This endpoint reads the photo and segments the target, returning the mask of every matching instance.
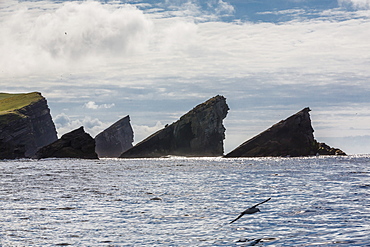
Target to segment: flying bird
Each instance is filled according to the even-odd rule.
[[[262,204],[270,200],[272,198],[268,198],[268,199],[253,206],[249,208],[244,211],[235,219],[228,224],[230,224],[236,221],[246,214],[252,214],[257,212],[261,212],[260,211],[257,207],[257,206]]]

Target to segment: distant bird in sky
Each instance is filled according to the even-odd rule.
[[[243,215],[248,214],[252,214],[257,212],[261,212],[260,211],[257,207],[257,206],[262,204],[270,200],[272,198],[268,198],[268,199],[253,206],[249,208],[244,211],[235,219],[228,224],[230,224],[236,221],[242,217]]]

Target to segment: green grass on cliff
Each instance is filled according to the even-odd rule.
[[[36,92],[31,92],[33,93],[18,94],[14,94],[0,93],[0,115],[11,114],[11,115],[15,114],[21,116],[16,110],[20,109],[24,107],[40,100],[43,99],[43,98],[40,93]]]

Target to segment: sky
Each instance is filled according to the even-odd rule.
[[[315,139],[351,154],[370,153],[370,0],[217,0],[101,1],[28,1],[0,0],[0,92],[15,93],[39,91],[47,100],[59,136],[81,126],[93,136],[128,114],[133,125],[135,144],[155,131],[177,120],[195,106],[218,94],[226,97],[230,110],[224,122],[226,129],[225,154],[272,125],[309,106]]]

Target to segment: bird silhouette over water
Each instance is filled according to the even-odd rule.
[[[230,224],[236,221],[246,214],[252,214],[258,212],[260,212],[260,210],[256,207],[270,200],[272,198],[268,198],[268,199],[253,206],[249,208],[244,211],[235,219],[228,224]]]

